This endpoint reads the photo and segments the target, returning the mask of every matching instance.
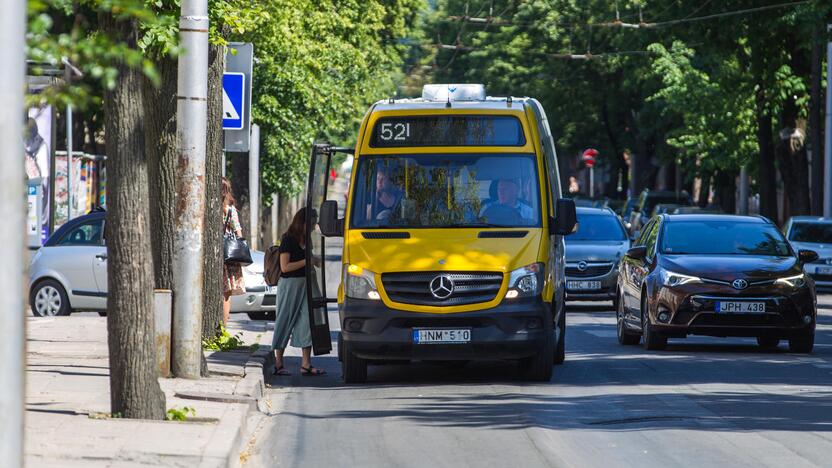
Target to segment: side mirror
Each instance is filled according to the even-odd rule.
[[[811,263],[817,260],[819,256],[817,252],[810,250],[798,250],[798,257],[800,262],[805,264],[806,263]]]
[[[563,235],[568,235],[576,232],[578,227],[576,209],[574,200],[562,198],[556,201],[556,212],[557,216],[553,219],[550,218],[549,227],[550,234]]]
[[[630,248],[626,253],[626,256],[638,260],[643,260],[646,256],[647,250],[646,246],[638,246]]]
[[[319,221],[318,223],[322,234],[326,237],[339,237],[344,235],[344,229],[343,220],[338,220],[338,206],[336,201],[332,200],[325,200],[321,206]]]

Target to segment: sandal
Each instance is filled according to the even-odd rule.
[[[301,374],[305,376],[321,376],[326,374],[326,371],[310,366],[309,368],[301,367]]]
[[[287,370],[286,370],[284,366],[279,366],[281,367],[275,367],[273,371],[273,375],[280,376],[289,376],[292,374]]]

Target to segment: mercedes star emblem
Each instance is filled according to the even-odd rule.
[[[452,295],[454,290],[454,283],[450,276],[446,275],[438,275],[431,281],[429,286],[431,294],[436,298],[442,300],[446,299]]]
[[[580,261],[577,266],[577,267],[579,271],[584,271],[586,270],[588,266],[586,262],[584,261]]]
[[[740,290],[744,289],[748,287],[748,283],[746,280],[742,279],[735,279],[732,283],[732,285],[735,289]]]

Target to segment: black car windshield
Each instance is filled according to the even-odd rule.
[[[740,255],[775,256],[791,256],[791,251],[786,241],[778,229],[772,225],[759,223],[738,222],[731,220],[718,220],[716,221],[673,221],[666,223],[662,241],[661,251],[666,254]]]
[[[789,234],[789,240],[798,242],[817,243],[825,244],[832,243],[832,223],[794,223]]]
[[[540,196],[535,155],[525,154],[467,154],[437,154],[360,156],[352,197],[351,226],[357,228],[510,227],[540,227]]]
[[[621,224],[615,215],[609,214],[600,214],[582,215],[578,214],[578,231],[565,238],[567,243],[574,241],[623,241],[627,239],[626,234]]]

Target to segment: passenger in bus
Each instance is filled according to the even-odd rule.
[[[480,216],[485,218],[487,222],[510,225],[521,224],[531,222],[534,218],[534,212],[531,206],[523,202],[519,199],[520,185],[518,181],[514,179],[499,179],[497,186],[497,199],[487,202],[480,212]]]

